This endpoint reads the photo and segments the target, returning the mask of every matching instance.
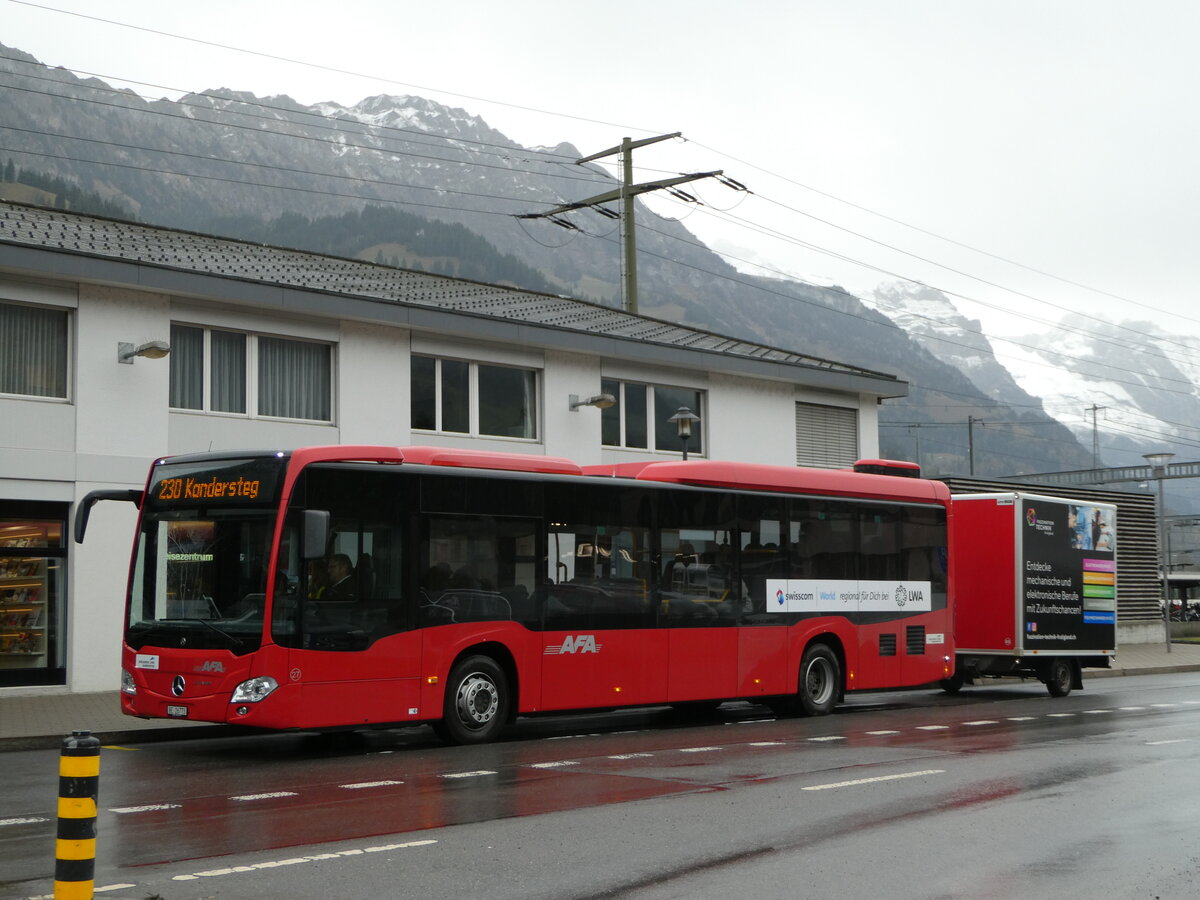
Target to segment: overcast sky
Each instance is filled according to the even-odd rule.
[[[152,97],[220,87],[349,105],[377,93],[416,94],[468,110],[523,145],[573,144],[586,155],[634,138],[681,131],[688,142],[666,142],[635,152],[639,180],[720,168],[755,191],[749,198],[707,181],[695,188],[708,207],[693,211],[659,201],[657,210],[680,218],[706,242],[797,276],[862,290],[902,275],[951,292],[964,312],[1007,334],[1043,330],[1066,309],[1158,323],[1164,329],[1200,334],[1198,150],[1200,67],[1200,4],[1184,0],[640,0],[587,4],[548,0],[347,0],[341,3],[209,0],[194,4],[141,0],[0,0],[0,41],[77,72],[162,85],[135,89]]]

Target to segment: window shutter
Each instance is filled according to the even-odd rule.
[[[832,468],[850,467],[858,459],[858,413],[856,409],[804,403],[796,403],[795,423],[796,441],[796,465]]]

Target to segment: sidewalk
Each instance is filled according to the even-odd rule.
[[[119,695],[116,691],[84,694],[67,693],[64,689],[43,689],[35,694],[10,695],[0,688],[0,751],[59,748],[63,738],[78,730],[90,731],[104,744],[132,743],[159,740],[243,734],[247,732],[234,726],[170,720],[145,720],[124,716],[120,711]],[[1169,653],[1164,643],[1124,645],[1119,649],[1112,669],[1084,669],[1084,678],[1194,671],[1200,671],[1200,644],[1173,643]]]

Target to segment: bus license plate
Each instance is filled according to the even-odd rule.
[[[184,706],[168,705],[166,709],[167,715],[171,717],[187,717],[188,713],[188,707]]]

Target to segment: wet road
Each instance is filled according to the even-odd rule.
[[[932,691],[860,695],[831,718],[776,720],[759,707],[728,706],[701,722],[682,722],[663,710],[522,723],[509,741],[480,748],[443,748],[420,728],[337,740],[281,735],[106,748],[102,753],[97,887],[119,886],[101,896],[146,898],[399,896],[444,897],[727,897],[750,891],[762,897],[1015,897],[1050,891],[1062,896],[1191,897],[1200,885],[1200,819],[1190,786],[1200,753],[1200,674],[1090,679],[1086,691],[1053,701],[1039,684],[991,686],[949,697]],[[57,754],[5,753],[5,793],[0,815],[0,897],[28,897],[51,892]]]

